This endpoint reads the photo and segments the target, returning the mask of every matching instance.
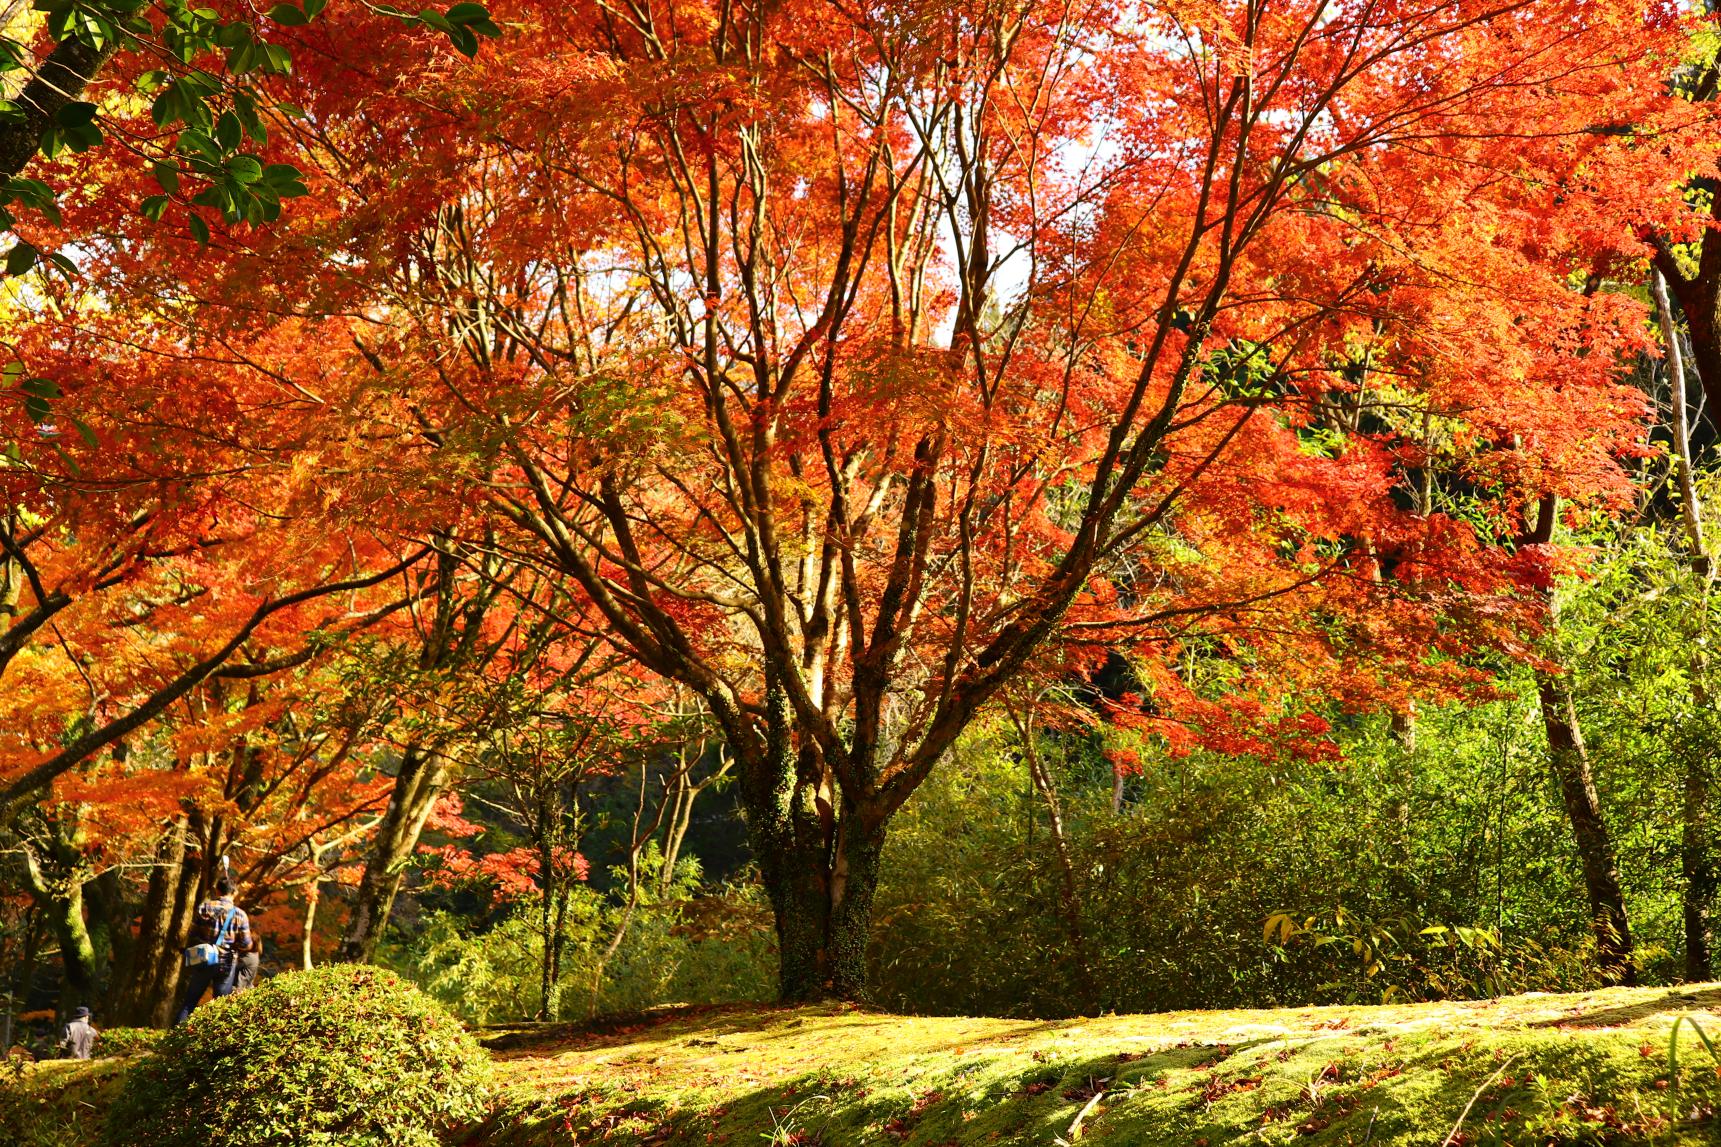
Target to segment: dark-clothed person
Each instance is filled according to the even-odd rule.
[[[65,1051],[74,1059],[89,1059],[99,1034],[90,1022],[90,1008],[81,1006],[74,1009],[73,1018],[65,1027],[60,1045],[61,1049]]]
[[[192,944],[216,944],[221,956],[216,964],[196,964],[185,968],[186,992],[174,1021],[176,1025],[186,1019],[211,988],[217,998],[231,994],[235,987],[239,953],[250,950],[252,938],[247,914],[235,905],[232,898],[233,886],[229,879],[222,877],[216,883],[216,897],[201,903],[197,908],[192,933]]]
[[[261,937],[253,932],[249,948],[238,955],[234,992],[241,992],[255,986],[259,976],[262,947]]]

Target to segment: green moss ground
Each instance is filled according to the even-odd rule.
[[[1721,985],[1691,989],[1628,989],[1444,1004],[1175,1013],[1063,1021],[899,1017],[837,1008],[743,1009],[674,1012],[599,1028],[536,1026],[491,1031],[489,1040],[511,1098],[502,1112],[466,1139],[471,1147],[686,1144],[966,1147],[981,1144],[1201,1147],[1293,1143],[1322,1147],[1434,1147],[1444,1142],[1470,1106],[1453,1144],[1721,1144],[1721,1084],[1715,1062],[1687,1027],[1681,1026],[1679,1086],[1670,1079],[1668,1048],[1673,1021],[1684,1014],[1721,1036]],[[34,1147],[88,1144],[127,1060],[41,1064],[0,1089],[0,1143]]]
[[[1634,989],[1445,1004],[1176,1013],[1051,1022],[890,1016],[836,1009],[733,1010],[672,1016],[602,1033],[565,1028],[514,1029],[491,1038],[515,1103],[475,1141],[498,1147],[562,1144],[690,1144],[957,1145],[1075,1141],[1102,1147],[1303,1143],[1316,1147],[1439,1145],[1458,1126],[1454,1144],[1721,1143],[1721,1085],[1714,1060],[1682,1025],[1680,1086],[1669,1080],[1668,1043],[1675,1017],[1688,1014],[1721,1036],[1721,987],[1692,990]]]
[[[0,1061],[0,1143],[10,1147],[71,1147],[98,1143],[106,1108],[117,1094],[127,1059],[112,1058],[86,1061],[53,1061],[26,1066]]]

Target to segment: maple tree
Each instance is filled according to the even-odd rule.
[[[427,381],[422,414],[439,435],[487,436],[506,468],[483,487],[494,507],[581,587],[640,664],[700,693],[734,753],[756,854],[777,915],[784,996],[861,995],[871,892],[887,824],[981,708],[1030,665],[1131,648],[1160,731],[1247,752],[1300,719],[1272,701],[1302,681],[1364,703],[1461,679],[1463,641],[1436,620],[1539,575],[1540,560],[1394,491],[1438,449],[1473,483],[1494,483],[1505,516],[1547,489],[1593,499],[1625,488],[1613,456],[1633,448],[1638,400],[1615,379],[1618,357],[1642,342],[1641,311],[1623,299],[1569,291],[1564,276],[1598,254],[1556,231],[1541,246],[1491,241],[1495,220],[1559,214],[1560,189],[1609,145],[1596,123],[1647,121],[1677,29],[1631,8],[1561,17],[1516,6],[1212,5],[1089,15],[998,7],[712,11],[703,23],[661,22],[649,7],[548,17],[532,65],[475,75],[497,104],[461,196],[420,233],[412,277],[392,281],[397,343],[375,352],[389,377]],[[1257,704],[1201,698],[1173,669],[1188,642],[1225,647]],[[1521,92],[1546,88],[1528,128]]]
[[[1465,658],[1483,643],[1525,654],[1553,550],[1525,544],[1525,509],[1548,495],[1605,505],[1630,488],[1617,459],[1640,449],[1642,398],[1620,380],[1620,362],[1646,344],[1641,305],[1619,294],[1570,288],[1644,256],[1620,215],[1661,223],[1684,211],[1672,187],[1698,139],[1662,81],[1685,32],[1675,12],[1620,3],[1258,1],[1084,9],[1026,4],[507,5],[496,18],[516,33],[457,71],[427,60],[398,26],[359,41],[346,11],[299,29],[301,70],[269,81],[307,111],[299,148],[316,201],[257,232],[210,223],[208,252],[92,196],[67,203],[67,233],[101,235],[91,288],[155,311],[174,333],[140,338],[166,361],[242,359],[273,398],[246,411],[296,435],[294,474],[314,491],[314,519],[457,555],[467,574],[507,586],[520,565],[567,587],[532,608],[696,695],[724,737],[776,922],[785,998],[863,995],[871,899],[888,824],[978,714],[1024,677],[1070,676],[1126,652],[1137,689],[1114,716],[1173,747],[1324,753],[1323,725],[1295,700],[1319,691],[1358,709],[1454,695],[1480,677]],[[1180,671],[1192,651],[1228,667],[1223,697]],[[65,402],[84,410],[85,384],[64,384]]]

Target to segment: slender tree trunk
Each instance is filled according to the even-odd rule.
[[[1713,901],[1717,890],[1717,878],[1712,856],[1710,804],[1712,788],[1706,761],[1691,753],[1684,770],[1681,863],[1684,890],[1682,912],[1685,941],[1685,978],[1692,982],[1705,982],[1714,977],[1710,939]]]
[[[301,969],[308,971],[313,968],[313,938],[320,896],[320,880],[314,878],[305,886],[305,903],[301,941],[300,964]]]
[[[1562,797],[1579,856],[1597,943],[1598,965],[1608,980],[1629,985],[1636,980],[1632,939],[1611,836],[1604,819],[1571,694],[1565,678],[1551,672],[1537,672],[1538,691],[1549,747],[1551,768]]]
[[[1701,631],[1692,648],[1689,668],[1693,706],[1701,714],[1709,711],[1712,703],[1707,684],[1707,600],[1714,572],[1704,538],[1702,510],[1696,488],[1686,397],[1686,378],[1679,330],[1661,271],[1651,269],[1651,288],[1666,349],[1675,469],[1688,552],[1694,573],[1702,582]],[[1682,837],[1681,842],[1682,916],[1685,944],[1685,978],[1699,983],[1711,979],[1710,918],[1718,882],[1712,858],[1711,824],[1712,780],[1707,746],[1686,745],[1682,773]]]
[[[1083,981],[1084,989],[1091,989],[1091,982],[1085,951],[1080,895],[1075,864],[1066,834],[1060,802],[1053,780],[1038,750],[1033,712],[1019,713],[1012,707],[1010,714],[1022,746],[1022,755],[1028,767],[1030,778],[1045,804],[1054,852],[1059,868],[1062,889],[1060,907],[1078,975]],[[1114,769],[1114,780],[1121,780],[1121,774]],[[1114,813],[1119,804],[1114,795]]]
[[[1635,984],[1636,972],[1629,922],[1619,876],[1615,849],[1605,820],[1567,676],[1556,671],[1538,670],[1535,675],[1543,721],[1548,743],[1550,770],[1559,789],[1579,856],[1597,947],[1599,969],[1611,982]],[[1551,544],[1557,510],[1557,498],[1550,494],[1540,500],[1535,528],[1526,540],[1541,545]],[[1558,647],[1558,614],[1555,600],[1550,590],[1545,605],[1550,647]]]
[[[410,745],[404,754],[387,809],[378,825],[341,942],[334,957],[337,962],[372,962],[428,816],[447,781],[447,766],[441,755]]]

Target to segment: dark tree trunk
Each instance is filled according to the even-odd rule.
[[[127,968],[114,990],[109,1021],[130,1026],[147,1026],[155,1021],[157,1000],[170,993],[175,984],[181,938],[174,931],[185,852],[185,829],[183,820],[171,826],[158,843],[141,912],[138,932]]]
[[[61,109],[80,98],[87,84],[96,77],[117,49],[116,43],[98,49],[74,39],[58,43],[17,96],[12,97],[19,110],[16,119],[0,128],[0,176],[20,175],[37,153],[43,132],[52,124]]]
[[[190,935],[196,908],[205,882],[206,866],[203,860],[186,855],[189,836],[189,829],[182,831],[182,845],[179,868],[173,894],[173,908],[165,939],[157,950],[157,974],[149,1019],[152,1026],[165,1028],[170,1025],[178,1004],[182,971],[181,953]]]
[[[1611,835],[1606,825],[1567,681],[1554,673],[1538,672],[1538,691],[1549,747],[1551,770],[1560,790],[1579,856],[1596,938],[1599,968],[1610,981],[1630,985],[1636,980],[1632,940]]]
[[[404,754],[388,806],[374,838],[335,958],[337,962],[367,963],[373,960],[428,815],[446,784],[447,768],[441,756],[410,745]]]
[[[1539,701],[1548,743],[1550,768],[1560,792],[1579,857],[1597,946],[1599,970],[1612,982],[1632,985],[1636,980],[1633,946],[1613,842],[1604,817],[1567,676],[1553,671],[1536,671]],[[1523,541],[1541,545],[1551,544],[1557,512],[1557,496],[1548,493],[1540,499],[1534,528]],[[1557,645],[1558,616],[1551,590],[1544,605],[1549,639]]]
[[[868,995],[867,960],[873,899],[877,887],[884,836],[882,829],[864,838],[840,834],[836,848],[827,854],[815,847],[776,857],[764,881],[774,910],[779,947],[780,995],[784,1003],[836,1000],[864,1002]]]
[[[862,1002],[867,998],[867,953],[873,904],[885,835],[884,816],[867,814],[844,798],[816,764],[815,753],[794,751],[788,703],[779,689],[768,691],[767,732],[761,743],[733,747],[741,767],[740,799],[764,886],[772,906],[779,944],[779,996],[785,1003],[839,1000]]]

